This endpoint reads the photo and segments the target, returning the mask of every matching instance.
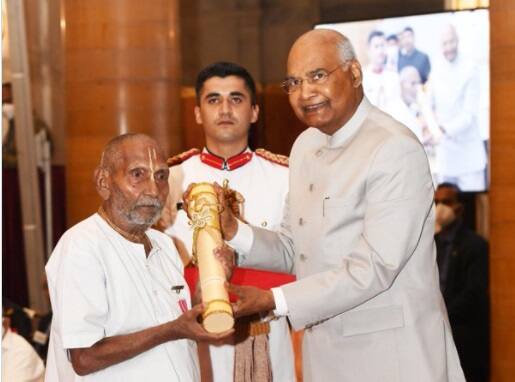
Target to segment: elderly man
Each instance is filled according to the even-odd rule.
[[[222,222],[225,239],[238,250],[240,263],[250,266],[295,271],[298,281],[270,290],[242,286],[229,288],[241,297],[235,308],[238,316],[275,309],[276,315],[287,315],[295,330],[305,328],[303,360],[305,381],[378,381],[427,382],[464,380],[439,286],[437,267],[435,262],[433,186],[424,148],[409,129],[375,107],[363,96],[361,68],[348,39],[337,32],[321,29],[307,32],[295,42],[288,56],[288,76],[284,83],[291,104],[297,116],[310,127],[299,136],[291,150],[290,169],[289,205],[278,233],[247,225],[235,219],[228,208],[224,208]]]
[[[115,138],[106,145],[99,167],[95,170],[95,183],[103,203],[97,213],[68,230],[59,241],[46,267],[53,313],[46,377],[46,381],[199,381],[199,376],[196,346],[192,340],[216,340],[228,334],[210,335],[196,321],[202,310],[202,304],[190,309],[190,295],[183,276],[182,264],[170,237],[150,228],[157,220],[169,192],[168,179],[169,171],[162,153],[153,139],[141,134],[126,134]]]

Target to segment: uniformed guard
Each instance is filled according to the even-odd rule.
[[[220,62],[209,66],[199,73],[196,85],[197,105],[194,110],[197,123],[203,126],[205,137],[205,147],[201,149],[191,149],[167,160],[170,167],[170,199],[160,222],[167,227],[165,232],[172,236],[186,264],[191,256],[192,234],[186,213],[181,209],[182,195],[190,183],[202,182],[218,182],[221,186],[226,179],[230,188],[241,194],[240,217],[246,222],[273,230],[279,227],[288,190],[288,158],[262,149],[252,150],[248,147],[249,127],[258,120],[259,107],[256,103],[256,93],[254,81],[245,69],[235,64]],[[235,345],[210,346],[211,367],[213,381],[270,381],[295,381],[294,359],[288,326],[285,319],[271,320],[269,324],[251,325],[251,334],[256,334]],[[206,363],[201,361],[203,378],[211,371],[205,369]]]

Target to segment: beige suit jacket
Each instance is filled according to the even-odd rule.
[[[293,146],[290,158],[290,181],[289,204],[279,234],[253,227],[254,238],[250,252],[240,257],[245,265],[292,271],[297,275],[298,281],[282,287],[288,309],[288,316],[295,330],[305,328],[303,359],[305,381],[391,381],[414,382],[464,381],[438,282],[438,273],[435,260],[433,186],[426,155],[422,146],[410,130],[373,106],[365,98],[350,121],[330,137],[311,127],[300,135]]]

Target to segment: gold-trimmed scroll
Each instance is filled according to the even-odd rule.
[[[188,211],[190,218],[190,224],[194,231],[192,252],[199,269],[199,280],[201,288],[202,300],[206,307],[202,315],[204,328],[210,333],[219,333],[231,329],[234,325],[234,320],[227,290],[225,288],[225,273],[221,263],[214,255],[214,250],[223,244],[220,226],[219,215],[221,209],[213,185],[209,183],[195,183],[191,188],[188,204]]]

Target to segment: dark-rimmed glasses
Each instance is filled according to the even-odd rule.
[[[290,77],[284,80],[281,84],[282,89],[288,94],[291,94],[300,88],[303,82],[305,81],[310,84],[323,84],[329,77],[329,76],[339,68],[347,64],[348,63],[342,63],[332,70],[328,71],[324,69],[318,69],[311,71],[306,74],[305,78],[295,77]]]

